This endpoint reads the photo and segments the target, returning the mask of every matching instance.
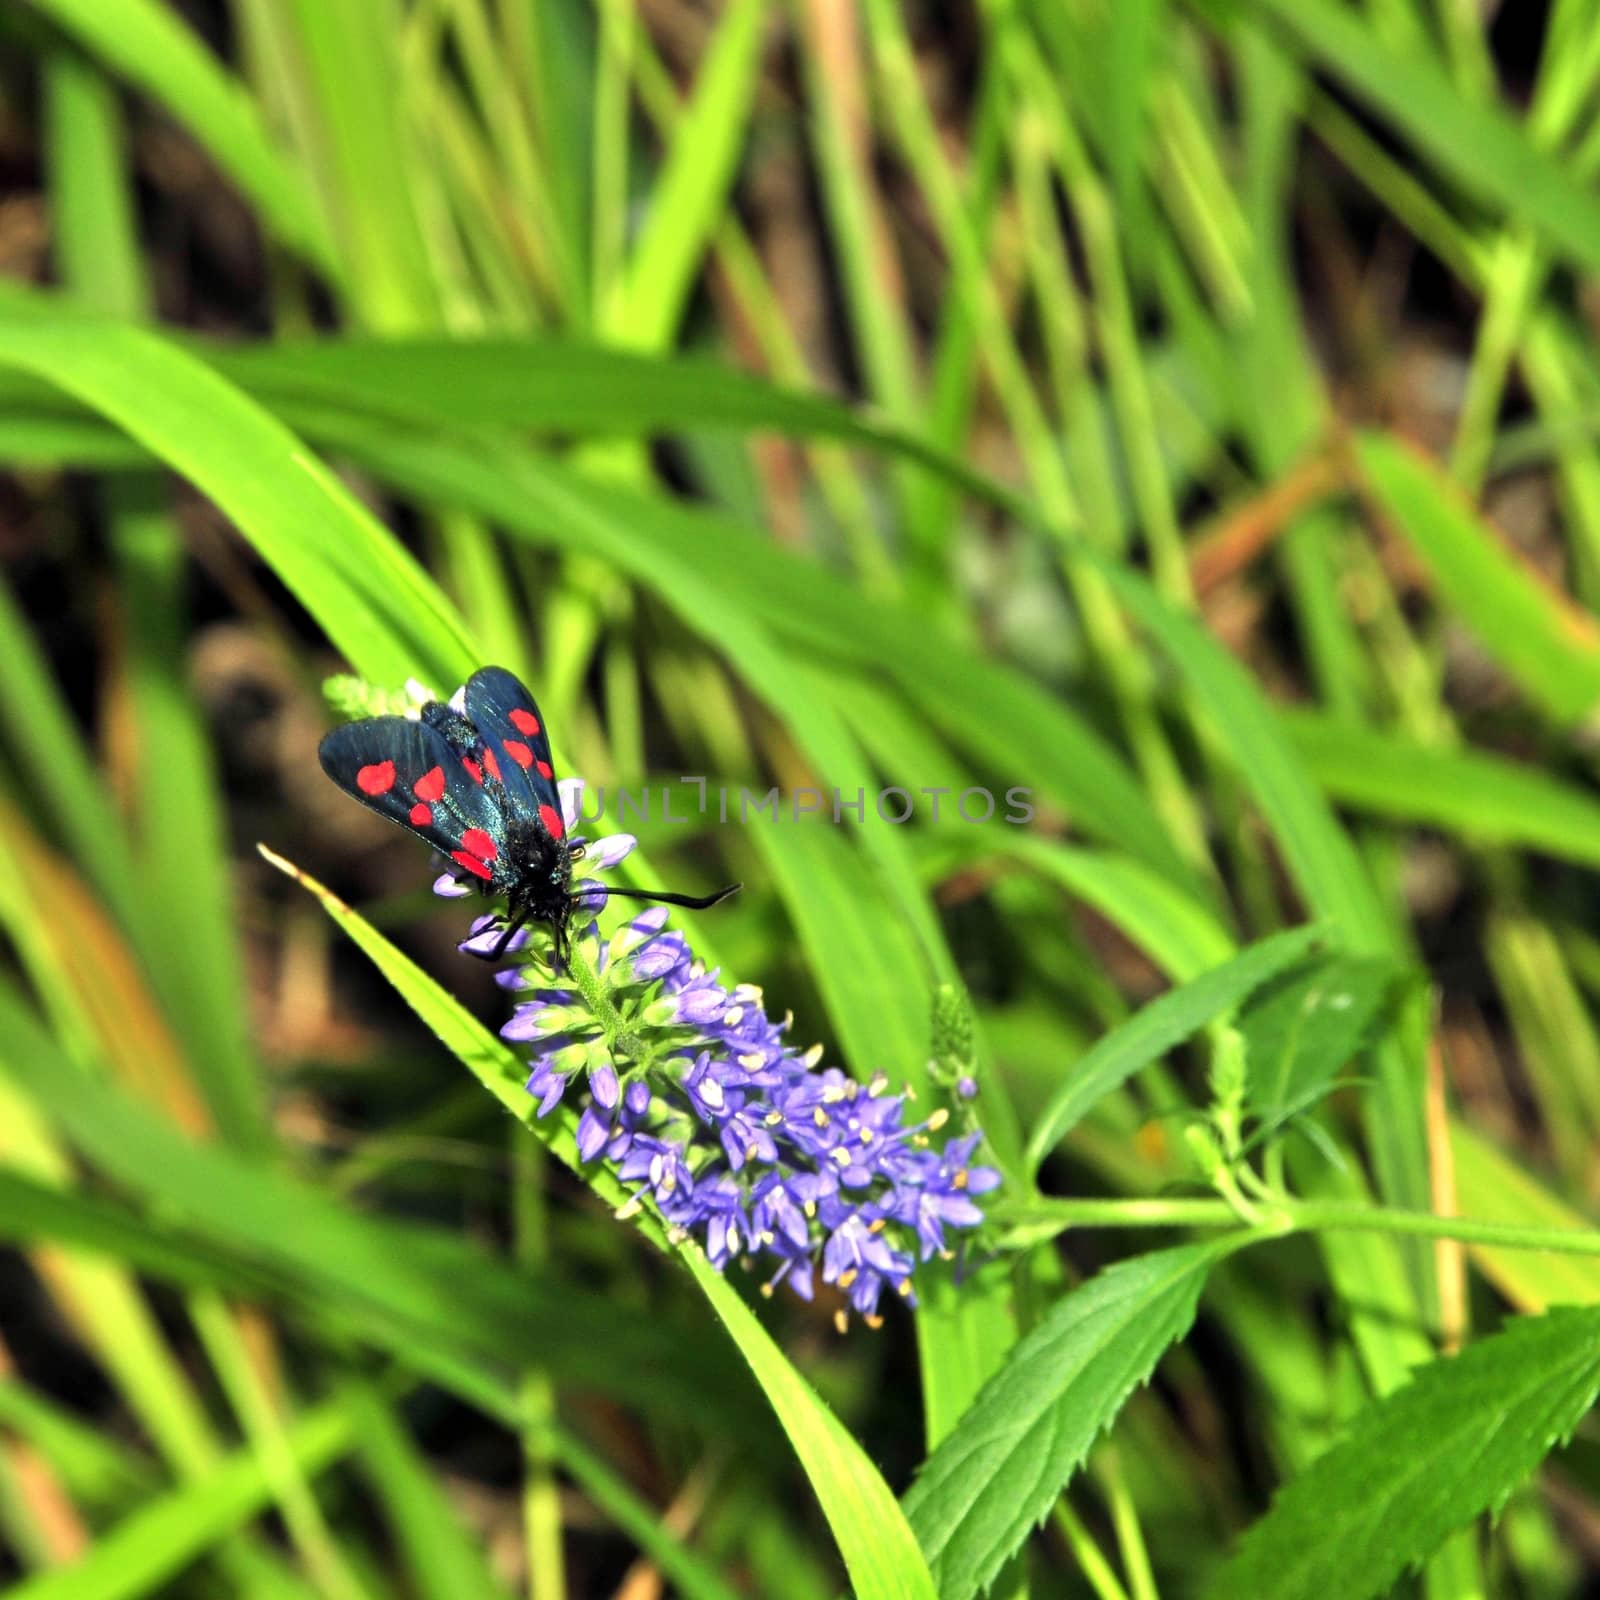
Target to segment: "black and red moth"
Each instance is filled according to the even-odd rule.
[[[504,668],[484,667],[467,680],[462,709],[434,699],[422,705],[418,716],[383,716],[349,723],[324,736],[318,754],[327,776],[356,800],[427,841],[450,860],[458,877],[507,902],[506,926],[485,959],[499,959],[517,930],[530,921],[548,923],[554,931],[557,960],[564,960],[568,923],[577,904],[597,894],[659,901],[701,910],[737,890],[737,883],[706,897],[605,887],[574,892],[571,873],[584,848],[568,841],[546,731],[531,693]]]

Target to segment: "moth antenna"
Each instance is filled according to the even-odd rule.
[[[606,898],[616,897],[658,902],[694,909],[707,909],[723,901],[741,888],[742,883],[734,883],[706,896],[691,896],[669,891],[633,890],[603,886],[570,895],[571,901],[580,901],[598,893]]]

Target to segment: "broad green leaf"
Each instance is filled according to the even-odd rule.
[[[933,1571],[941,1600],[965,1600],[988,1585],[1033,1528],[1046,1516],[1099,1434],[1109,1426],[1133,1389],[1148,1379],[1162,1353],[1189,1330],[1206,1276],[1215,1263],[1247,1240],[1237,1237],[1149,1253],[1118,1263],[1058,1301],[1036,1328],[1016,1346],[942,1445],[928,1458],[903,1505]]]
[[[844,1558],[856,1600],[933,1600],[936,1591],[918,1537],[865,1452],[790,1363],[727,1280],[710,1266],[697,1246],[690,1245],[679,1252],[761,1384],[803,1464]]]
[[[256,104],[244,85],[230,75],[173,9],[157,0],[27,0],[131,87],[149,94],[189,132],[259,210],[267,229],[324,273],[335,272],[335,261],[324,223],[302,174],[271,143]]]
[[[1527,848],[1591,867],[1600,867],[1600,803],[1584,790],[1560,781],[1542,768],[1478,750],[1428,748],[1388,734],[1313,713],[1285,709],[1279,715],[1293,747],[1317,783],[1336,802],[1379,817],[1444,829],[1476,843]]]
[[[1265,982],[1302,960],[1326,930],[1312,926],[1280,932],[1245,948],[1232,959],[1151,1002],[1104,1037],[1074,1066],[1043,1112],[1028,1147],[1027,1164],[1035,1172],[1051,1150],[1098,1100],[1121,1085],[1128,1077],[1193,1035],[1204,1025],[1240,1003]]]
[[[861,1600],[919,1600],[933,1593],[920,1557],[894,1501],[870,1461],[785,1358],[736,1293],[691,1242],[677,1250],[750,1365],[775,1410],[828,1517]],[[312,879],[283,862],[268,857],[308,888],[454,1055],[521,1121],[532,1122],[532,1102],[520,1086],[524,1072],[502,1045],[429,978],[351,910]],[[628,1196],[602,1165],[583,1167],[582,1178],[610,1204],[620,1205]],[[574,1168],[578,1168],[569,1121],[551,1147]],[[647,1211],[634,1224],[664,1247],[665,1235]]]
[[[1386,1593],[1408,1568],[1427,1558],[1454,1532],[1484,1511],[1496,1511],[1557,1443],[1569,1437],[1600,1391],[1600,1308],[1561,1308],[1516,1322],[1454,1357],[1440,1358],[1419,1370],[1407,1385],[1363,1408],[1338,1443],[1284,1489],[1213,1580],[1208,1592],[1219,1600],[1248,1594],[1254,1600],[1355,1600]]]
[[[1313,960],[1266,983],[1246,1004],[1236,1022],[1246,1044],[1249,1110],[1270,1129],[1310,1106],[1341,1070],[1350,1064],[1370,1042],[1404,972],[1391,960],[1334,953]]]
[[[1387,436],[1368,432],[1355,440],[1356,460],[1395,532],[1411,544],[1432,574],[1443,597],[1528,697],[1565,725],[1580,722],[1600,707],[1600,625],[1537,575],[1479,517],[1457,489],[1415,450]]]
[[[45,379],[101,413],[208,494],[275,569],[359,672],[377,682],[397,684],[414,675],[446,685],[461,682],[478,663],[462,625],[423,569],[294,435],[210,369],[157,334],[93,317],[41,315],[33,301],[0,297],[0,363]]]

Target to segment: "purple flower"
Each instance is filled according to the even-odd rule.
[[[799,1052],[786,1039],[788,1023],[769,1017],[761,991],[704,968],[681,932],[667,926],[668,908],[654,905],[602,939],[592,915],[570,932],[572,970],[594,974],[605,1004],[593,1007],[567,969],[552,973],[546,956],[532,953],[522,969],[496,975],[516,1000],[500,1035],[531,1050],[526,1086],[542,1118],[557,1108],[576,1081],[583,1085],[575,1136],[580,1160],[607,1162],[634,1197],[625,1211],[649,1199],[673,1231],[700,1239],[713,1266],[770,1257],[765,1293],[782,1283],[809,1301],[819,1276],[874,1326],[885,1295],[916,1304],[912,1280],[921,1263],[950,1254],[951,1235],[983,1224],[981,1198],[1000,1183],[998,1171],[975,1162],[982,1135],[972,1132],[937,1142],[949,1111],[908,1122],[909,1101],[881,1073],[865,1084],[822,1062],[820,1048]],[[585,843],[583,863],[594,872],[611,869],[635,847],[631,835],[618,834]],[[569,837],[577,839],[583,783],[567,779],[559,786]],[[462,948],[481,949],[500,936],[491,918],[478,918]],[[956,1071],[939,1081],[957,1104],[971,1099],[977,1084]],[[584,877],[575,887],[593,892],[583,905],[597,913],[605,900],[598,881]],[[463,892],[448,873],[435,886],[442,895]]]

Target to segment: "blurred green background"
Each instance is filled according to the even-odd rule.
[[[784,1434],[702,1295],[506,1118],[307,894],[256,855],[261,841],[344,896],[493,1031],[504,996],[454,949],[465,913],[428,895],[425,852],[349,803],[316,768],[329,674],[449,689],[490,661],[534,686],[564,770],[614,790],[702,775],[731,789],[1028,788],[1029,823],[885,822],[642,824],[638,881],[746,892],[691,925],[698,949],[858,1074],[923,1080],[936,985],[964,984],[976,1013],[984,1118],[1016,1206],[1038,1113],[1098,1035],[1274,928],[1321,920],[1348,953],[1422,972],[1346,1090],[1267,1158],[1313,1192],[1548,1226],[1581,1225],[1600,1191],[1596,768],[1600,576],[1600,16],[1591,0],[988,0],[956,6],[805,0],[8,0],[0,5],[0,885],[0,1563],[20,1596],[834,1596],[844,1569]],[[1352,1235],[1279,1247],[1218,1270],[1196,1331],[1131,1403],[1006,1584],[1044,1596],[1193,1594],[1244,1527],[1364,1401],[1511,1312],[1600,1299],[1596,1261]],[[829,1299],[760,1314],[898,1493],[1043,1303],[1136,1244],[1089,1231],[1018,1256],[1011,1276],[838,1338]],[[1413,1580],[1427,1595],[1573,1595],[1600,1570],[1600,1441],[1591,1433]],[[1193,1181],[1177,1129],[1205,1093],[1204,1059],[1180,1052],[1095,1105],[1042,1170],[1047,1193],[1136,1201]]]

